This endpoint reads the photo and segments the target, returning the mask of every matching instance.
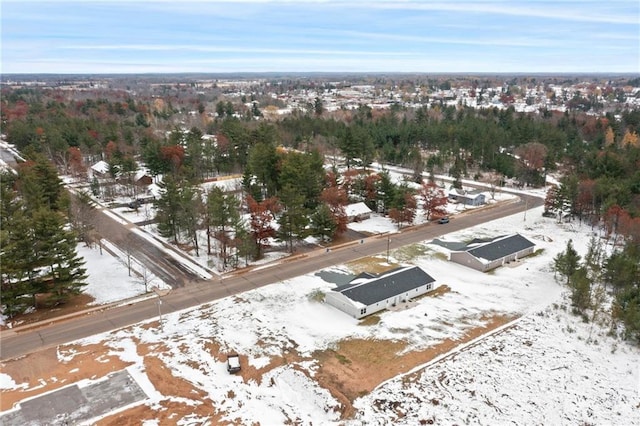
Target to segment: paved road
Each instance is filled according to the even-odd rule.
[[[92,213],[91,221],[98,234],[118,247],[123,253],[128,254],[137,260],[163,281],[173,288],[181,287],[190,282],[200,280],[199,276],[179,262],[165,251],[155,245],[151,244],[144,238],[131,230],[135,225],[125,225],[96,209]],[[175,249],[167,245],[167,249],[176,251]]]
[[[299,256],[302,258],[279,263],[275,266],[260,269],[259,272],[241,272],[229,275],[221,279],[217,278],[207,281],[196,282],[173,290],[163,297],[162,310],[163,314],[173,312],[298,276],[363,257],[386,252],[387,248],[393,249],[406,245],[435,238],[445,234],[503,217],[518,213],[523,213],[523,221],[525,208],[533,208],[543,204],[543,200],[535,197],[523,196],[520,201],[456,216],[449,224],[439,225],[434,223],[405,229],[402,233],[376,236],[346,244],[328,251],[318,250]],[[8,359],[23,355],[40,349],[65,343],[99,333],[131,325],[158,316],[157,300],[153,298],[127,306],[122,306],[106,309],[72,319],[21,332],[5,331],[1,334],[0,359]]]

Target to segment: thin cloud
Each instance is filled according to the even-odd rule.
[[[498,46],[519,47],[542,47],[556,45],[556,41],[540,39],[541,38],[531,39],[508,38],[492,39],[464,38],[456,37],[443,37],[421,36],[381,33],[355,31],[339,31],[337,33],[356,38],[363,38],[407,42],[448,44],[461,45]]]
[[[480,2],[460,3],[419,3],[407,1],[405,2],[376,2],[371,4],[371,8],[386,9],[395,9],[425,11],[436,11],[460,13],[473,13],[495,15],[518,16],[532,18],[541,18],[567,21],[638,25],[640,19],[637,2],[629,2],[625,3],[635,7],[635,14],[612,14],[604,13],[597,7],[592,14],[584,12],[594,8],[585,7],[585,3],[573,3],[573,8],[557,8],[558,4],[568,4],[561,2],[550,2],[536,3],[530,2],[520,5],[505,2],[495,3]],[[594,3],[592,5],[607,4],[606,2]]]
[[[238,47],[226,47],[204,46],[181,45],[133,44],[123,44],[121,45],[77,45],[61,46],[60,49],[77,50],[107,50],[120,51],[124,50],[143,51],[185,51],[202,52],[225,53],[246,53],[295,55],[300,54],[327,55],[356,55],[377,56],[381,55],[386,56],[405,56],[415,54],[412,52],[395,51],[391,52],[386,51],[352,50],[330,50],[308,49],[268,48]]]

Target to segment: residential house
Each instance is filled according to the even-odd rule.
[[[463,190],[454,188],[451,188],[448,194],[449,200],[456,202],[465,206],[478,206],[482,205],[486,203],[486,195],[482,192],[478,190],[468,191]]]
[[[348,218],[348,222],[357,222],[371,218],[370,217],[372,212],[367,205],[363,202],[357,202],[359,203],[350,204],[345,207],[345,212]]]
[[[90,178],[94,177],[99,179],[108,177],[110,168],[109,164],[105,161],[101,160],[94,164],[90,167],[90,171],[91,175]]]
[[[404,302],[433,290],[435,285],[435,279],[417,266],[408,266],[394,269],[380,275],[365,273],[358,275],[349,283],[331,290],[325,297],[325,302],[358,319],[395,305],[400,302]]]
[[[153,183],[153,178],[148,172],[146,169],[138,169],[136,172],[133,180],[136,185],[143,187],[147,187]]]
[[[511,235],[498,237],[486,242],[473,242],[461,251],[455,251],[450,253],[449,260],[474,269],[484,272],[491,270],[510,262],[515,261],[533,253],[536,245],[518,233]]]

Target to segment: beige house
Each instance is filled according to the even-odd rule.
[[[535,244],[518,233],[511,235],[498,237],[490,241],[476,244],[471,244],[463,250],[451,252],[449,260],[474,269],[484,272],[494,269],[505,264],[522,258],[533,253],[535,249]]]

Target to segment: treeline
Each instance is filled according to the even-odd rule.
[[[603,320],[611,325],[611,330],[615,331],[620,322],[623,326],[623,336],[640,343],[640,245],[638,241],[628,240],[621,249],[615,249],[612,254],[606,255],[602,242],[594,237],[590,242],[587,253],[583,260],[573,246],[572,241],[568,242],[565,250],[554,258],[555,271],[564,277],[571,292],[571,299],[574,309],[574,313],[582,315],[584,320],[588,322]],[[610,304],[610,298],[609,294],[613,296]]]
[[[261,258],[271,239],[275,238],[285,242],[290,251],[305,237],[314,236],[323,240],[333,238],[345,232],[348,219],[345,208],[348,203],[363,201],[371,210],[387,214],[400,226],[411,224],[415,219],[417,207],[416,195],[422,197],[426,217],[444,215],[443,205],[448,201],[444,191],[432,182],[423,184],[420,190],[415,190],[408,182],[394,183],[387,171],[374,172],[360,168],[352,168],[342,172],[335,167],[327,171],[321,154],[316,149],[305,152],[279,147],[273,127],[261,124],[252,134],[253,142],[246,157],[242,185],[227,194],[217,187],[213,187],[206,192],[188,180],[192,177],[187,160],[172,162],[174,169],[164,176],[164,190],[156,202],[158,231],[176,243],[190,244],[199,254],[198,230],[206,230],[208,255],[215,251],[226,265],[237,266],[240,260]],[[246,225],[241,218],[243,211],[250,217]]]
[[[56,169],[43,156],[37,156],[31,160],[20,164],[17,174],[4,171],[0,174],[0,252],[2,256],[2,266],[0,274],[1,304],[5,306],[2,312],[10,317],[36,306],[36,295],[43,294],[45,303],[52,305],[64,303],[72,296],[80,293],[85,283],[86,275],[83,267],[84,261],[77,254],[76,247],[77,241],[75,232],[68,227],[67,212],[70,200],[64,191]]]

